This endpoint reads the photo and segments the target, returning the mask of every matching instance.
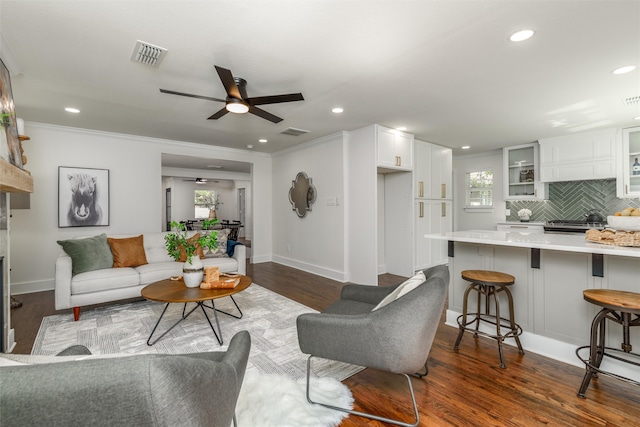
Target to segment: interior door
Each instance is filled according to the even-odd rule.
[[[171,231],[171,227],[170,224],[172,220],[171,219],[171,188],[167,188],[166,191],[165,203],[166,217],[166,231]]]
[[[238,197],[238,204],[237,202],[238,210],[238,219],[240,220],[241,224],[245,225],[246,219],[246,215],[245,194],[246,188],[239,188],[237,193]],[[245,228],[241,227],[239,231],[239,237],[245,237]]]

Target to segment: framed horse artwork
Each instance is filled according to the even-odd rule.
[[[109,169],[103,169],[67,167],[59,166],[58,199],[58,227],[74,227],[109,226]]]

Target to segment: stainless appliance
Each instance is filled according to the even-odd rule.
[[[590,229],[594,229],[603,230],[607,225],[606,221],[588,222],[585,220],[552,220],[547,222],[544,226],[545,233],[584,233]]]

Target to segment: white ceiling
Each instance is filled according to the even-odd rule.
[[[541,138],[602,128],[639,126],[640,106],[625,106],[621,99],[640,95],[640,70],[616,77],[611,70],[629,64],[640,66],[640,1],[461,1],[335,0],[99,1],[0,1],[0,23],[5,55],[13,56],[12,82],[17,115],[24,120],[244,149],[253,144],[253,151],[274,152],[342,130],[352,130],[375,122],[392,127],[404,126],[418,138],[454,148],[454,154],[461,154],[460,146],[471,145],[471,153],[531,142]],[[248,96],[303,92],[305,101],[262,106],[285,120],[277,125],[253,115],[228,114],[217,121],[206,119],[223,105],[217,102],[160,94],[160,88],[220,98],[226,96],[213,65],[223,66],[248,81]],[[137,39],[169,49],[157,69],[129,60]],[[533,38],[520,44],[508,41],[509,34],[523,27],[537,30]],[[278,134],[288,127],[309,130],[308,134],[296,137]],[[81,114],[65,113],[67,105],[81,109]],[[338,116],[330,111],[336,105],[346,110]]]

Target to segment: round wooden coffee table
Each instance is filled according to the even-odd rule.
[[[214,289],[188,288],[182,279],[178,280],[173,280],[167,279],[149,284],[141,290],[141,296],[148,300],[167,303],[146,343],[150,346],[154,344],[163,337],[182,321],[186,319],[195,311],[200,307],[220,345],[224,344],[220,326],[217,315],[218,312],[225,314],[238,319],[242,318],[243,314],[235,300],[233,299],[233,295],[243,291],[251,285],[252,281],[250,277],[242,275],[238,284],[234,288]],[[184,303],[182,317],[154,341],[151,340],[170,303]],[[238,310],[239,315],[233,314],[216,309],[214,300],[229,296]],[[216,331],[205,309],[211,309],[214,316],[218,331]],[[187,312],[187,303],[196,303],[196,306]],[[205,303],[211,301],[211,306]]]

